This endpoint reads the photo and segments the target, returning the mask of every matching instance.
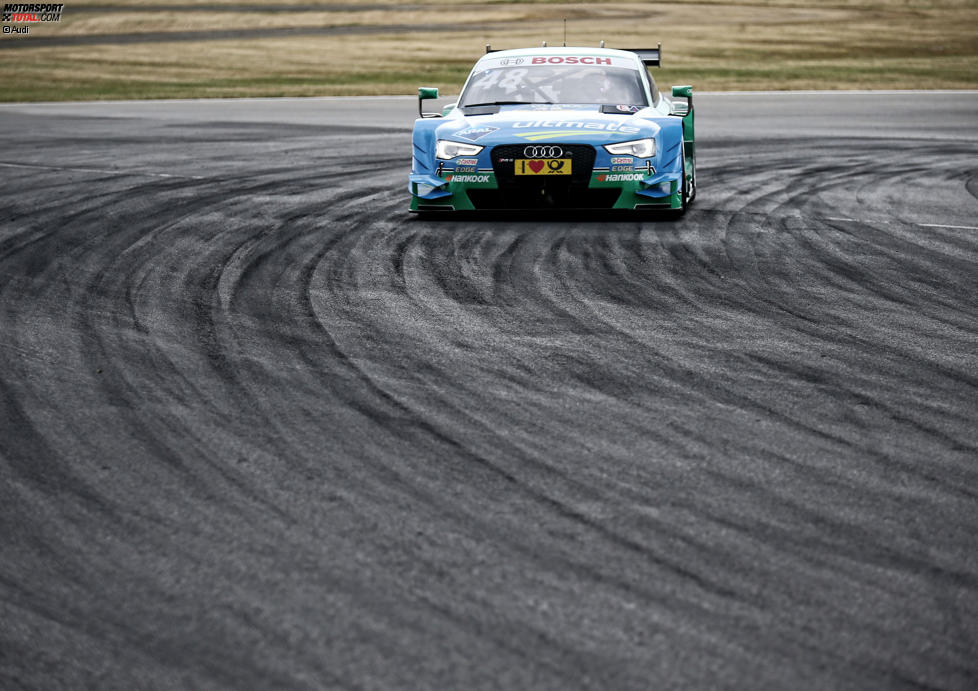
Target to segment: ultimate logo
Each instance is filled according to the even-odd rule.
[[[2,15],[0,21],[17,23],[22,22],[28,23],[43,22],[60,22],[64,4],[21,4],[7,3],[3,6]]]

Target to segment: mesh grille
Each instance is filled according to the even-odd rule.
[[[474,189],[470,188],[466,192],[475,209],[484,210],[530,209],[612,209],[621,196],[621,190],[614,188],[589,189],[580,194],[556,196],[545,189],[521,194],[517,192],[491,189]]]

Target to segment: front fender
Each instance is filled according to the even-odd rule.
[[[417,119],[415,123],[412,142],[413,144],[412,173],[420,175],[434,175],[437,169],[435,157],[436,141],[436,129],[443,122],[439,119]]]

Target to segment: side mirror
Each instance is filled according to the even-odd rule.
[[[673,102],[671,108],[670,114],[681,117],[686,117],[692,112],[693,106],[693,89],[691,85],[672,86],[672,97],[686,98],[686,103],[679,103]]]
[[[438,89],[431,87],[420,87],[418,91],[419,107],[419,117],[423,118],[428,117],[440,117],[440,114],[436,113],[424,113],[422,107],[423,101],[426,100],[438,98]]]

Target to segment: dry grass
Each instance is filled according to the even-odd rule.
[[[18,48],[0,46],[5,66],[3,100],[41,100],[233,96],[328,95],[411,93],[421,82],[454,93],[487,42],[499,48],[538,45],[543,38],[558,45],[562,37],[562,17],[567,17],[570,43],[633,47],[664,42],[665,67],[656,76],[661,83],[693,83],[698,89],[923,88],[978,88],[978,0],[836,0],[814,8],[793,0],[750,0],[749,5],[728,1],[648,3],[492,3],[477,5],[448,1],[377,11],[378,1],[342,1],[345,6],[362,5],[364,10],[256,12],[253,8],[215,11],[216,5],[246,5],[234,0],[209,0],[192,12],[157,11],[71,12],[71,8],[96,0],[67,4],[63,24],[37,26]],[[322,36],[256,37],[245,39],[188,41],[74,46],[30,46],[33,36],[68,36],[146,32],[396,25],[435,27],[433,32]],[[114,4],[151,7],[151,0],[113,0]],[[156,0],[171,6],[186,0]]]
[[[172,9],[156,12],[134,11],[119,11],[103,14],[95,12],[77,13],[73,16],[66,15],[62,22],[44,27],[44,36],[68,36],[177,31],[222,31],[226,30],[327,27],[408,25],[421,26],[446,22],[445,10],[436,6],[414,11],[392,10],[340,11],[259,12],[255,11],[176,11]],[[550,11],[531,7],[524,9],[508,5],[488,10],[463,7],[452,10],[451,20],[460,24],[471,24],[485,21],[488,14],[493,22],[515,22],[536,19]]]

